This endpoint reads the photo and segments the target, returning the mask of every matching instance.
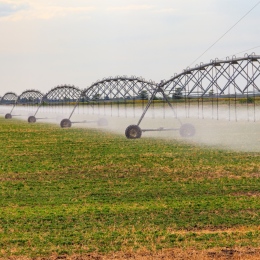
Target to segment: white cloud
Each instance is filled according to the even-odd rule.
[[[94,7],[68,7],[52,6],[38,7],[36,5],[34,9],[30,11],[29,15],[31,18],[40,19],[50,19],[56,17],[62,17],[75,14],[79,14],[89,12],[95,9]]]
[[[29,6],[26,4],[21,4],[8,1],[0,1],[0,17],[6,17],[11,16],[21,11],[28,9]]]
[[[96,9],[94,6],[66,6],[43,3],[32,2],[23,3],[20,1],[12,1],[17,3],[11,3],[9,0],[4,2],[0,2],[0,16],[2,19],[15,21],[20,20],[30,20],[41,19],[46,20],[51,19],[57,17],[63,17],[71,15],[83,14],[88,13]]]

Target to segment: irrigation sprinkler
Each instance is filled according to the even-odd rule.
[[[103,78],[102,80],[98,80],[89,87],[82,91],[81,95],[77,101],[69,117],[61,121],[60,126],[63,128],[72,126],[72,124],[83,123],[97,123],[98,126],[107,126],[108,122],[106,118],[108,110],[110,110],[110,116],[112,116],[113,106],[117,111],[117,115],[119,118],[119,110],[122,105],[125,109],[125,114],[127,110],[127,106],[133,102],[133,108],[135,108],[134,100],[139,99],[141,93],[146,93],[151,95],[155,83],[151,81],[147,81],[140,77],[130,76],[132,77],[122,76],[117,76],[115,77]],[[93,116],[94,114],[103,115],[99,119],[95,120],[71,121],[71,118],[74,113],[76,109],[81,104],[91,109]]]
[[[215,59],[205,64],[201,63],[193,68],[188,68],[159,84],[134,76],[120,76],[105,78],[94,83],[84,91],[69,85],[57,86],[44,95],[34,90],[24,92],[18,97],[14,92],[7,92],[0,100],[0,105],[12,106],[11,111],[5,114],[6,119],[21,115],[13,113],[16,106],[32,104],[36,111],[28,116],[28,123],[34,123],[38,120],[55,119],[52,117],[38,116],[39,110],[48,106],[48,113],[57,108],[63,112],[63,105],[66,105],[66,111],[72,107],[72,111],[68,113],[68,117],[56,118],[62,128],[70,127],[74,124],[87,123],[94,123],[105,127],[108,123],[106,116],[129,117],[142,115],[136,125],[130,125],[125,132],[127,138],[140,138],[142,133],[156,131],[179,131],[181,136],[194,136],[195,128],[190,124],[184,123],[183,117],[201,119],[208,118],[220,120],[233,120],[237,121],[241,119],[255,122],[259,120],[260,110],[260,56],[253,54],[245,54],[243,58],[228,57],[224,60]],[[165,105],[169,106],[178,122],[176,127],[141,128],[140,125],[149,109],[152,109],[152,118],[155,118],[155,108],[159,108],[158,104],[163,104],[163,118],[166,119]],[[93,114],[86,120],[71,119],[77,108],[85,113],[86,107],[88,114]],[[94,115],[98,115],[98,119],[92,120]],[[159,100],[156,94],[160,95]]]
[[[22,106],[26,106],[28,107],[29,105],[34,106],[38,105],[41,102],[43,95],[40,91],[32,89],[30,90],[25,90],[18,98],[16,103],[16,107],[18,105]]]
[[[32,104],[34,105],[38,103],[43,95],[39,91],[35,90],[26,90],[19,96],[18,97],[15,93],[11,92],[6,93],[4,96],[1,100],[1,104],[8,105],[12,105],[12,107],[9,113],[5,114],[5,119],[10,119],[14,117],[19,117],[23,115],[19,114],[13,114],[14,109],[19,105],[23,105],[21,106]]]
[[[14,116],[19,116],[17,115],[12,115],[13,110],[16,105],[18,96],[13,92],[7,92],[1,99],[0,104],[3,105],[12,105],[12,107],[9,113],[5,114],[5,119],[10,119]]]
[[[131,139],[140,138],[144,132],[155,131],[179,131],[180,136],[189,137],[194,135],[196,131],[192,124],[183,124],[179,118],[176,111],[178,106],[183,110],[186,118],[195,117],[198,119],[203,119],[206,117],[213,119],[233,120],[238,121],[241,117],[244,121],[246,116],[248,121],[252,121],[256,122],[259,117],[260,90],[259,86],[260,66],[260,57],[254,54],[246,55],[241,58],[232,57],[232,58],[227,57],[226,60],[221,60],[215,59],[206,64],[201,63],[193,68],[187,68],[181,73],[176,75],[169,80],[160,83],[154,91],[137,124],[128,126],[125,131],[126,137]],[[179,120],[180,127],[176,128],[167,128],[163,127],[142,129],[140,125],[145,115],[157,93],[161,93],[165,102],[169,105],[175,116]],[[174,109],[169,99],[176,104]],[[248,114],[244,116],[245,109]]]
[[[260,56],[258,56],[253,53],[252,55],[245,54],[243,58],[229,57],[224,60],[215,59],[210,61],[210,63],[196,65],[194,68],[188,68],[181,73],[173,77],[164,84],[164,88],[168,93],[172,93],[180,92],[185,103],[188,117],[190,110],[197,110],[197,118],[202,120],[206,116],[212,119],[225,119],[230,121],[233,120],[237,121],[241,118],[243,113],[238,114],[242,109],[247,111],[247,120],[253,119],[254,123],[257,119],[257,109],[256,105],[259,104],[260,88],[259,90],[260,60]]]
[[[179,118],[177,118],[178,121],[180,125],[180,127],[168,128],[163,127],[155,128],[141,128],[140,125],[147,112],[153,101],[156,96],[157,93],[161,93],[165,101],[169,106],[174,114],[176,117],[176,115],[175,111],[166,94],[165,94],[163,86],[164,86],[164,82],[162,80],[161,83],[157,84],[157,85],[152,94],[137,124],[128,126],[125,131],[125,136],[130,139],[134,139],[141,138],[143,132],[153,132],[172,131],[179,131],[180,135],[184,137],[190,137],[195,135],[195,127],[191,124],[183,124]]]
[[[102,118],[98,120],[88,120],[76,121],[72,121],[69,119],[62,119],[60,123],[61,128],[69,128],[73,125],[71,124],[82,124],[97,123],[98,126],[106,126],[108,125],[108,121],[104,118]]]
[[[66,85],[62,85],[56,87],[52,89],[42,97],[36,110],[34,114],[29,116],[28,119],[28,123],[34,123],[39,120],[47,120],[54,119],[59,120],[59,117],[37,117],[37,115],[40,109],[48,105],[52,106],[59,107],[63,106],[64,104],[69,105],[75,102],[81,94],[81,90],[75,87],[76,86]]]
[[[97,120],[85,120],[75,121],[71,121],[71,118],[74,113],[76,109],[79,105],[80,102],[89,104],[89,100],[84,98],[85,96],[85,92],[83,91],[81,95],[76,102],[73,109],[68,118],[62,119],[60,122],[60,127],[63,128],[69,128],[73,125],[71,124],[84,124],[97,123],[98,126],[107,126],[108,124],[108,123],[107,119],[103,118],[101,118]],[[90,105],[91,107],[91,104]]]
[[[34,115],[29,116],[27,121],[29,122],[27,123],[36,123],[37,120],[49,119],[46,117],[42,118],[38,117],[36,119],[36,116],[43,103],[42,101],[41,101],[35,113],[34,114]]]

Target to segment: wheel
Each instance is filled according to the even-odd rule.
[[[141,128],[137,125],[131,125],[127,127],[125,131],[125,136],[129,139],[133,139],[140,138],[142,134],[142,132]]]
[[[5,116],[5,119],[11,119],[12,117],[13,116],[9,113],[8,112]]]
[[[108,121],[104,118],[102,118],[97,121],[98,126],[107,126],[108,125]]]
[[[182,137],[191,137],[195,135],[196,131],[194,126],[190,124],[184,124],[180,127],[179,132]]]
[[[72,125],[71,121],[68,119],[63,119],[60,123],[61,128],[70,128]]]
[[[35,116],[29,116],[28,119],[28,123],[35,123],[36,121],[36,120]]]

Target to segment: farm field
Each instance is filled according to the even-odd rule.
[[[204,147],[194,143],[188,143],[184,140],[169,140],[146,137],[135,140],[127,140],[124,135],[93,129],[74,128],[62,129],[55,125],[47,124],[30,124],[17,120],[6,120],[0,117],[0,259],[60,258],[75,259],[174,259],[210,259],[214,258],[223,259],[260,259],[260,152],[238,152]]]

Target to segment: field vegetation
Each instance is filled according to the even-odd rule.
[[[86,255],[94,254],[103,257],[116,253],[126,256],[126,252],[132,256],[141,252],[146,252],[151,258],[153,253],[159,255],[166,250],[206,252],[210,258],[221,253],[231,256],[237,252],[244,252],[248,255],[260,255],[260,152],[238,152],[213,149],[189,144],[184,141],[166,140],[143,138],[136,140],[128,140],[123,135],[118,135],[93,129],[83,129],[77,128],[63,129],[51,124],[29,124],[24,121],[0,119],[0,258],[19,257],[38,257]]]
[[[241,107],[241,106],[245,107],[250,106],[259,106],[260,102],[260,98],[259,94],[254,96],[242,97],[238,96],[230,97],[218,97],[214,96],[196,97],[192,97],[179,96],[176,98],[168,96],[168,100],[173,106],[177,104],[180,105],[187,106],[187,104],[192,105],[197,105],[198,103],[203,104],[210,106],[210,105],[237,106]],[[81,106],[103,106],[107,107],[112,106],[142,107],[145,106],[148,102],[149,97],[148,96],[144,98],[120,98],[114,100],[112,99],[92,99],[85,101],[80,100],[77,105]],[[77,103],[76,101],[69,101],[65,99],[63,100],[48,102],[43,102],[42,106],[69,106],[74,107]],[[152,106],[159,107],[168,103],[161,97],[155,97],[152,102]],[[37,107],[39,104],[39,102],[28,102],[23,104],[20,104],[20,106],[33,106]]]

